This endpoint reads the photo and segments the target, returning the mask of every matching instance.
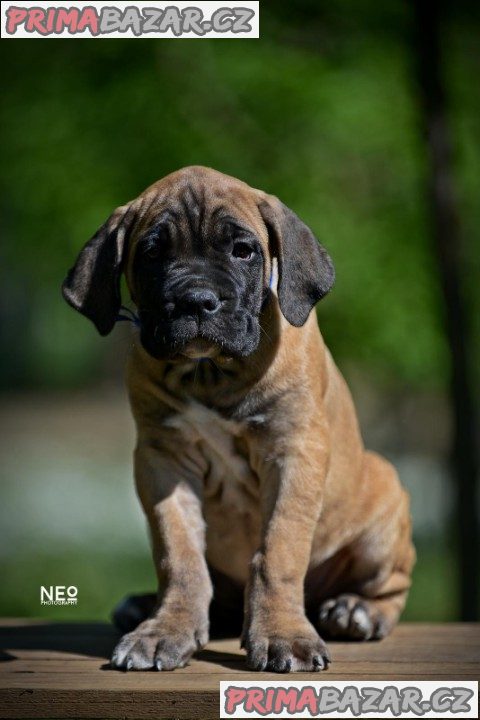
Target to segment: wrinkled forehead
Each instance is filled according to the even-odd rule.
[[[143,193],[138,199],[137,221],[130,242],[130,258],[141,238],[156,228],[167,224],[175,228],[175,235],[180,238],[201,236],[207,241],[227,225],[236,225],[241,229],[254,233],[260,241],[266,258],[268,254],[268,237],[266,228],[259,211],[257,202],[256,191],[241,182],[218,173],[211,175],[199,173],[194,175],[175,174],[160,181]]]

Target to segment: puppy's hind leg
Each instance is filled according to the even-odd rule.
[[[148,618],[154,610],[156,605],[157,597],[155,593],[150,593],[146,594],[125,596],[115,607],[112,613],[112,621],[116,628],[123,633],[131,632],[142,622]]]
[[[335,639],[358,640],[377,640],[386,636],[393,628],[397,622],[405,603],[408,592],[408,587],[403,591],[396,592],[390,595],[386,593],[385,597],[370,598],[354,593],[345,593],[334,598],[328,599],[321,604],[318,616],[318,630],[326,637]]]
[[[366,457],[363,488],[367,491],[359,500],[367,501],[371,508],[373,517],[359,537],[349,548],[352,560],[348,568],[348,577],[341,578],[342,593],[321,602],[316,624],[321,633],[331,638],[358,640],[370,640],[384,638],[395,626],[405,605],[411,581],[410,577],[415,560],[415,552],[411,539],[411,525],[408,496],[400,485],[394,468],[382,458],[367,452]]]

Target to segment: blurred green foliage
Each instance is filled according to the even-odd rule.
[[[412,67],[409,6],[399,0],[384,4],[348,1],[344,3],[280,2],[262,8],[260,40],[175,41],[123,40],[39,43],[25,40],[1,44],[0,54],[4,75],[1,120],[4,166],[1,197],[3,239],[0,254],[1,341],[0,382],[4,385],[66,387],[98,379],[101,356],[115,349],[116,337],[102,343],[91,326],[60,301],[59,286],[78,250],[113,209],[168,172],[188,164],[207,164],[278,195],[311,226],[333,255],[338,275],[335,291],[319,306],[320,323],[335,356],[342,363],[353,361],[385,380],[418,387],[443,387],[449,362],[442,328],[442,308],[423,192],[425,165]],[[467,244],[465,286],[474,316],[478,316],[479,259],[472,240],[480,224],[478,188],[480,93],[477,78],[480,60],[475,44],[477,26],[461,8],[449,17],[445,34],[446,76],[452,111],[461,206]]]
[[[140,593],[154,592],[156,585],[153,564],[148,552],[124,554],[104,552],[89,545],[87,554],[85,547],[66,550],[59,549],[57,553],[18,554],[13,557],[0,559],[0,568],[3,584],[0,606],[2,615],[6,616],[51,618],[57,620],[108,620],[115,605],[126,595]],[[417,545],[419,556],[406,609],[401,617],[405,620],[436,622],[457,620],[457,597],[452,578],[455,574],[455,561],[451,546],[442,543],[434,549],[430,544]],[[45,606],[40,604],[40,586],[72,585],[78,588],[78,606]]]

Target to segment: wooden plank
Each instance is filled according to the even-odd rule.
[[[119,718],[212,718],[218,716],[219,680],[277,680],[283,676],[270,673],[257,674],[247,671],[238,639],[212,641],[186,668],[169,673],[145,672],[123,673],[109,669],[108,658],[118,636],[107,624],[86,624],[35,622],[10,619],[0,623],[0,645],[2,652],[0,667],[0,718]],[[329,643],[333,661],[329,671],[319,674],[297,673],[294,679],[363,680],[419,680],[423,679],[476,680],[480,677],[480,626],[471,624],[430,625],[424,624],[402,624],[387,640],[371,643]]]

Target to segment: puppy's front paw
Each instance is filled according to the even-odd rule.
[[[330,656],[326,645],[310,625],[306,623],[287,631],[280,631],[266,635],[259,632],[249,633],[242,643],[247,652],[247,665],[250,669],[260,671],[269,671],[281,673],[292,672],[315,672],[327,669],[330,662]]]
[[[208,640],[206,628],[198,631],[187,627],[180,627],[173,629],[169,622],[167,628],[161,621],[154,619],[149,619],[140,624],[134,631],[124,635],[114,650],[111,660],[111,664],[114,668],[126,670],[172,670],[178,667],[183,667],[195,652],[202,648]]]

